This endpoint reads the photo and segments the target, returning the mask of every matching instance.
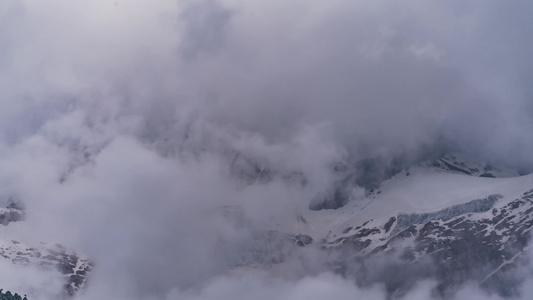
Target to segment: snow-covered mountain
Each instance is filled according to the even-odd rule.
[[[340,173],[339,180],[334,182],[328,191],[334,194],[321,193],[307,202],[326,201],[341,197],[341,201],[332,206],[324,205],[318,209],[306,206],[296,211],[292,219],[270,220],[264,223],[250,222],[240,207],[228,205],[216,210],[237,227],[250,229],[251,234],[226,247],[228,269],[233,271],[252,267],[262,269],[294,263],[293,258],[308,250],[317,251],[321,268],[341,274],[361,286],[383,284],[392,298],[401,295],[420,280],[429,278],[438,283],[435,293],[446,298],[467,282],[475,282],[486,289],[504,296],[513,296],[522,280],[514,271],[528,259],[527,251],[530,239],[530,231],[533,226],[533,174],[523,175],[516,170],[471,160],[459,154],[448,154],[437,158],[399,167],[390,167],[375,160],[368,160],[334,171]],[[32,245],[13,239],[0,240],[0,257],[16,265],[36,267],[64,277],[64,295],[74,296],[87,285],[87,277],[94,267],[92,262],[61,245],[42,243]],[[232,163],[232,174],[251,185],[266,183],[277,176],[294,185],[304,185],[305,175],[295,172],[300,180],[296,181],[282,172],[269,169],[265,166],[242,171],[235,158]],[[0,210],[0,221],[4,227],[29,218],[20,206],[12,205]],[[252,159],[243,166],[255,165]]]
[[[73,296],[85,287],[88,274],[93,268],[93,264],[88,258],[82,257],[73,251],[60,244],[49,244],[45,242],[40,242],[37,244],[28,244],[22,241],[10,239],[5,239],[4,232],[5,226],[8,226],[14,222],[24,222],[27,213],[18,205],[14,204],[10,204],[7,208],[0,208],[0,222],[4,228],[0,228],[1,237],[0,238],[0,260],[5,260],[21,268],[37,268],[41,271],[48,272],[50,276],[61,277],[63,282],[63,291],[59,291],[58,297],[60,298]],[[33,284],[28,283],[29,287]],[[40,293],[37,289],[36,293]]]
[[[292,222],[271,227],[257,234],[256,241],[247,245],[236,266],[251,265],[262,266],[281,263],[301,246],[317,247],[329,256],[326,262],[330,269],[353,279],[361,285],[384,284],[391,295],[400,295],[419,280],[428,278],[439,282],[435,293],[445,297],[467,282],[474,282],[503,296],[515,296],[517,286],[523,280],[511,271],[527,260],[526,252],[530,239],[530,231],[533,226],[533,175],[523,175],[511,168],[492,166],[483,162],[470,160],[459,154],[448,154],[433,160],[419,162],[409,167],[399,169],[394,174],[366,189],[365,197],[353,197],[355,183],[363,178],[350,174],[333,184],[330,196],[318,195],[313,201],[320,197],[327,203],[321,207],[301,210]],[[343,197],[342,201],[335,202],[335,198]],[[337,205],[327,204],[332,199]]]

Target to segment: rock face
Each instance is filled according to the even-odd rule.
[[[294,240],[297,245],[300,246],[305,246],[310,245],[313,241],[313,240],[309,235],[303,234],[298,234],[294,236]]]
[[[398,292],[412,284],[415,280],[431,277],[439,282],[437,292],[444,296],[456,287],[470,280],[476,281],[504,296],[514,296],[516,285],[521,281],[505,272],[517,264],[527,246],[530,238],[529,232],[533,226],[533,189],[522,194],[520,198],[503,203],[501,195],[491,195],[484,199],[477,199],[461,205],[456,205],[436,212],[420,214],[397,214],[381,221],[369,221],[354,228],[347,228],[342,236],[326,240],[323,246],[332,251],[340,251],[342,259],[337,262],[337,270],[355,277],[361,284],[384,283],[391,293]],[[389,259],[395,263],[370,271],[364,267],[371,261]],[[387,277],[390,272],[403,276]]]

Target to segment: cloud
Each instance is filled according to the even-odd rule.
[[[26,294],[32,299],[40,300],[53,299],[58,296],[58,292],[62,287],[63,284],[60,278],[42,270],[35,266],[15,266],[10,262],[2,260],[0,263],[2,270],[0,273],[0,279],[2,282],[2,286],[3,292],[9,291],[20,294],[22,296]]]
[[[294,282],[285,282],[273,279],[263,278],[256,274],[249,277],[244,277],[236,276],[217,279],[199,293],[186,293],[174,292],[168,295],[168,299],[188,299],[192,300],[201,299],[233,299],[237,298],[244,299],[252,298],[257,299],[293,299],[297,300],[302,299],[329,299],[333,298],[338,299],[386,299],[382,292],[379,288],[359,289],[349,282],[339,277],[328,274],[324,274],[314,277],[307,277],[301,280]]]
[[[518,147],[529,150],[531,142],[523,138],[530,119],[528,73],[531,67],[526,56],[532,46],[522,33],[528,21],[526,2],[520,1],[503,9],[494,3],[475,3],[441,2],[431,5],[417,0],[399,4],[388,1],[321,4],[323,3],[296,1],[276,5],[265,1],[186,1],[156,5],[133,1],[116,5],[77,2],[52,6],[27,2],[6,2],[4,10],[8,17],[3,31],[12,39],[3,52],[9,66],[3,73],[11,78],[4,90],[17,99],[25,98],[32,108],[38,104],[64,106],[65,98],[91,106],[121,103],[121,109],[129,108],[136,114],[144,114],[159,103],[173,110],[193,111],[218,124],[260,134],[271,140],[286,140],[294,137],[302,125],[330,123],[338,143],[353,152],[365,156],[378,152],[390,153],[403,149],[413,150],[421,143],[431,143],[442,134],[462,146],[495,155],[512,152]],[[495,18],[502,20],[502,26],[492,23]],[[527,159],[525,150],[519,153],[521,158]],[[17,22],[26,24],[21,30]]]
[[[529,37],[531,4],[523,0],[504,5],[495,1],[405,1],[341,1],[291,0],[282,2],[229,0],[173,1],[149,2],[137,0],[108,2],[52,0],[45,2],[7,0],[0,4],[0,193],[4,200],[13,194],[27,202],[30,219],[11,233],[32,240],[57,240],[84,251],[97,262],[88,291],[79,298],[93,299],[105,295],[125,299],[146,299],[167,294],[168,298],[212,299],[220,295],[236,298],[245,294],[283,299],[344,298],[384,299],[381,287],[361,288],[323,271],[298,254],[288,271],[294,277],[287,283],[265,275],[226,276],[230,253],[264,227],[298,231],[297,217],[317,191],[323,190],[336,179],[330,170],[337,161],[418,151],[419,147],[443,141],[480,156],[522,166],[533,163],[530,155],[533,145],[530,130],[533,110],[530,99],[533,43]],[[238,225],[219,211],[228,207],[240,207]],[[431,283],[422,283],[410,299],[427,299]],[[480,294],[475,289],[465,289],[460,295]],[[301,268],[299,258],[310,264]]]

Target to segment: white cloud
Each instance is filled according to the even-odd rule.
[[[247,238],[249,228],[236,228],[222,216],[206,214],[221,206],[239,204],[252,227],[268,224],[274,220],[291,220],[307,205],[311,195],[331,182],[330,166],[340,159],[415,150],[423,143],[431,143],[443,137],[482,155],[522,164],[532,163],[531,114],[531,41],[529,31],[531,4],[519,0],[503,7],[495,1],[440,1],[433,3],[415,0],[399,3],[392,1],[214,1],[2,1],[0,8],[0,196],[16,195],[28,203],[29,220],[13,232],[29,239],[55,239],[85,251],[98,262],[86,295],[79,298],[92,299],[106,295],[137,299],[166,294],[172,298],[215,299],[219,295],[236,298],[242,295],[283,299],[345,298],[378,299],[385,297],[379,286],[363,290],[334,275],[298,276],[288,283],[262,275],[226,277],[225,253],[234,242]],[[309,182],[307,186],[288,185],[281,180],[244,187],[231,177],[230,164],[236,152],[283,172],[301,171]],[[412,293],[413,299],[430,297],[431,283],[424,283]],[[479,295],[477,290],[465,289],[459,295]],[[200,282],[202,287],[194,293],[185,291]]]

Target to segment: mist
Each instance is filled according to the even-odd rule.
[[[297,217],[308,208],[311,199],[338,179],[332,168],[338,163],[376,157],[390,159],[403,155],[416,162],[426,149],[450,149],[529,170],[533,164],[533,105],[533,76],[532,2],[518,0],[508,3],[493,1],[343,1],[289,0],[281,2],[228,0],[132,1],[29,1],[3,0],[0,9],[0,200],[19,199],[26,205],[28,220],[1,230],[4,237],[38,242],[43,240],[61,243],[87,255],[96,263],[86,290],[74,299],[112,298],[117,299],[389,299],[383,285],[357,286],[352,278],[340,277],[324,266],[330,257],[316,247],[280,250],[288,262],[283,266],[234,268],[257,231],[279,229],[298,231]],[[22,292],[30,289],[28,283],[48,287],[41,299],[54,299],[40,270],[29,269],[0,287]],[[423,280],[398,297],[406,299],[428,299],[434,297],[434,282]],[[468,283],[457,294],[456,298],[500,299]],[[522,294],[525,300],[532,292],[526,289]]]

